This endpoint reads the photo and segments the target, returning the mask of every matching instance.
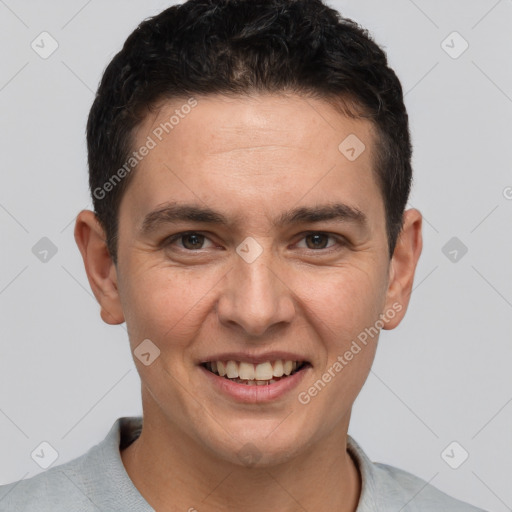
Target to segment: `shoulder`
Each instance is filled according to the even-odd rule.
[[[486,512],[481,509],[459,500],[443,492],[434,486],[422,479],[401,469],[381,463],[374,463],[376,486],[379,494],[381,494],[392,503],[399,503],[402,508],[403,512],[427,512],[443,510],[450,510],[450,512]]]
[[[141,431],[142,417],[123,417],[117,419],[105,439],[77,458],[49,469],[32,477],[5,485],[0,487],[0,512],[85,512],[103,510],[110,512],[125,512],[129,510],[136,510],[140,512],[149,512],[153,510],[144,500],[131,481],[124,468],[119,450],[130,443]]]
[[[62,512],[72,510],[79,512],[98,510],[86,496],[83,487],[83,479],[80,471],[85,455],[78,458],[56,467],[49,469],[30,478],[14,482],[0,487],[0,512],[22,511],[27,512]]]
[[[422,479],[406,471],[386,464],[372,462],[354,439],[347,436],[347,447],[348,451],[356,463],[360,472],[362,480],[362,485],[360,501],[357,512],[369,512],[375,510],[386,512],[395,512],[399,509],[403,512],[437,512],[441,510],[448,510],[452,512],[485,512],[484,510],[473,506],[448,495]]]

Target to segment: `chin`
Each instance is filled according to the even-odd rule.
[[[248,468],[265,468],[283,464],[293,459],[306,449],[312,440],[302,439],[299,432],[293,433],[289,428],[277,433],[278,427],[269,428],[266,420],[264,426],[258,425],[247,426],[239,435],[226,438],[227,432],[232,432],[232,427],[222,431],[222,437],[217,444],[211,437],[207,440],[210,450],[216,458],[222,459],[229,463]],[[278,423],[283,421],[281,417]]]

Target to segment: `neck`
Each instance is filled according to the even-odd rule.
[[[146,414],[145,408],[143,429],[139,438],[120,453],[127,473],[145,500],[158,512],[181,510],[192,512],[221,512],[241,509],[250,512],[259,512],[263,510],[279,510],[285,512],[295,512],[307,510],[322,510],[326,512],[356,512],[361,490],[361,481],[359,471],[346,449],[348,421],[319,443],[314,444],[299,456],[279,465],[260,467],[248,467],[237,465],[219,458],[159,414]]]

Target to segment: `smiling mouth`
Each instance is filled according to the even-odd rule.
[[[286,378],[312,365],[306,361],[289,361],[277,360],[257,364],[235,361],[210,361],[200,364],[205,368],[214,374],[236,383],[248,385],[269,385]]]

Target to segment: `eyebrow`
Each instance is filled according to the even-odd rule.
[[[140,230],[142,234],[148,234],[154,231],[162,225],[180,222],[192,222],[231,227],[238,218],[231,221],[221,213],[206,207],[202,207],[191,204],[167,203],[165,205],[151,212],[145,216]],[[274,227],[286,226],[303,223],[312,223],[325,221],[351,222],[363,227],[367,227],[368,220],[365,214],[358,208],[341,203],[334,203],[309,207],[298,207],[282,213],[279,217],[272,222]]]

